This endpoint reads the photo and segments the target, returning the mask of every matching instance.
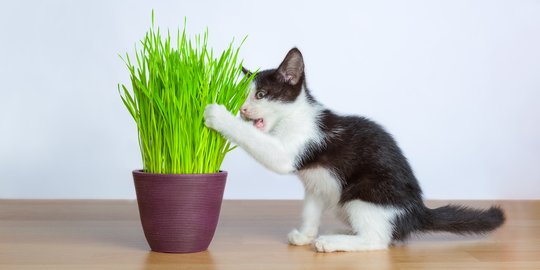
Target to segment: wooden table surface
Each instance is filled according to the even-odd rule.
[[[165,254],[150,252],[143,235],[135,201],[72,201],[0,200],[0,269],[160,269],[349,269],[540,269],[540,201],[503,201],[495,202],[503,207],[507,215],[507,223],[491,235],[467,237],[438,234],[424,235],[411,239],[407,244],[393,247],[386,251],[323,254],[314,252],[309,246],[297,247],[287,245],[286,235],[299,221],[300,201],[224,201],[220,222],[214,239],[208,251],[192,254]],[[327,215],[323,221],[322,232],[331,231],[342,226]],[[470,201],[461,203],[477,206],[487,206],[494,202]],[[427,204],[431,206],[439,206],[446,202],[435,201]]]

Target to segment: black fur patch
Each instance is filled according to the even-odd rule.
[[[301,53],[297,48],[292,48],[277,69],[272,69],[259,72],[255,78],[256,92],[262,92],[265,98],[271,100],[284,102],[286,103],[295,101],[301,92],[305,80],[303,59]],[[249,70],[243,68],[243,73],[249,73]]]
[[[336,174],[343,182],[343,187],[340,202],[344,203],[357,199],[382,205],[405,207],[410,204],[421,202],[421,190],[406,159],[392,137],[379,125],[363,117],[349,116],[339,116],[326,109],[320,116],[320,128],[325,135],[324,147],[310,146],[304,155],[298,159],[297,168],[302,169],[319,166],[328,168]]]
[[[264,98],[269,100],[285,102],[286,103],[295,101],[301,92],[302,86],[302,81],[295,85],[291,85],[285,82],[281,81],[278,74],[276,69],[260,71],[255,78],[256,90],[258,92],[264,92]]]

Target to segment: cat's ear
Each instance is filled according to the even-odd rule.
[[[292,48],[287,54],[285,58],[278,68],[277,73],[281,80],[292,85],[296,85],[301,79],[303,75],[304,71],[304,63],[302,55],[300,51],[296,48]]]
[[[242,67],[242,72],[244,75],[249,77],[252,76],[253,73],[247,69],[243,66]]]

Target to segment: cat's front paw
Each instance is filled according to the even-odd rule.
[[[205,107],[204,115],[205,123],[206,127],[213,129],[217,131],[221,131],[227,126],[226,122],[227,122],[229,116],[233,115],[226,109],[224,105],[216,104],[210,104]]]
[[[288,242],[292,245],[296,245],[298,246],[303,245],[307,245],[311,244],[315,237],[315,235],[311,235],[305,234],[301,232],[296,229],[293,229],[288,235]]]

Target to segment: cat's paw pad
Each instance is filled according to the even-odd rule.
[[[315,236],[309,235],[302,233],[296,229],[293,229],[288,235],[288,242],[292,245],[296,245],[298,246],[303,245],[307,245],[311,244]]]
[[[335,244],[336,244],[334,240],[333,240],[331,236],[319,236],[318,238],[313,241],[313,245],[316,251],[319,252],[334,252],[338,250]]]
[[[205,107],[204,113],[205,125],[208,127],[220,131],[221,127],[226,126],[226,122],[227,116],[231,115],[231,113],[226,109],[224,105],[216,104],[210,104]]]

